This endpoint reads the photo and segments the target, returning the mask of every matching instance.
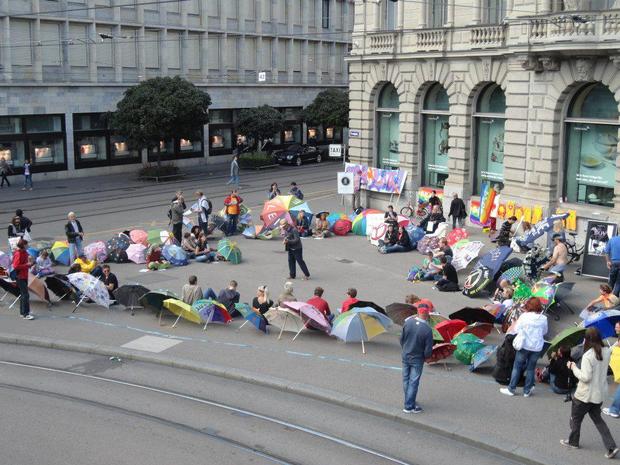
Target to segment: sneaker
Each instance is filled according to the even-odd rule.
[[[301,280],[310,280],[310,276],[305,276],[301,278],[303,279]]]
[[[421,406],[416,406],[412,411],[412,413],[417,414],[422,413],[424,411]]]
[[[574,449],[579,449],[579,446],[577,446],[570,444],[568,439],[561,439],[560,442],[563,445],[569,448]]]
[[[34,320],[34,316],[30,314],[27,315],[23,317],[26,320]]]
[[[619,418],[620,416],[619,414],[611,412],[609,408],[603,408],[602,411],[602,413],[613,418]]]
[[[605,456],[607,459],[611,459],[615,457],[618,454],[619,450],[617,447],[613,449],[609,449]]]
[[[407,409],[405,408],[401,411],[403,411],[403,413],[409,414],[413,413],[413,410],[415,409]]]
[[[524,397],[526,398],[530,397],[533,393],[535,388],[533,386],[528,392],[524,392]]]
[[[514,396],[515,394],[514,392],[509,389],[510,388],[505,387],[500,389],[500,393],[501,393],[508,396]]]

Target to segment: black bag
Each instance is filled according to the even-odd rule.
[[[206,211],[206,215],[210,215],[212,212],[212,207],[213,209],[212,203],[209,199],[206,200],[208,204],[208,209]]]

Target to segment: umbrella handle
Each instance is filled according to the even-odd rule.
[[[242,329],[249,321],[250,320],[246,320],[239,328],[238,331]]]
[[[285,319],[284,324],[283,324],[278,337],[278,340],[280,340],[288,319],[288,313],[285,314]]]
[[[181,315],[179,315],[175,322],[172,326],[172,328],[175,328],[177,324],[181,317]],[[182,315],[182,312],[181,313]]]
[[[203,330],[205,331],[207,330],[207,326],[212,320],[215,311],[214,309],[209,312],[209,315],[206,322],[205,323]]]
[[[366,354],[364,342],[363,338],[361,341],[362,347],[362,353],[365,354]]]

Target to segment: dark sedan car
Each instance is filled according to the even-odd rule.
[[[323,156],[321,149],[313,146],[295,144],[273,154],[273,156],[275,161],[280,164],[294,164],[298,166],[307,161],[315,161],[318,163],[322,162]]]

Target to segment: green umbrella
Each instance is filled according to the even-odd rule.
[[[551,342],[551,344],[546,353],[549,356],[552,352],[556,351],[560,346],[565,345],[571,347],[571,348],[579,344],[583,341],[586,330],[586,328],[582,327],[578,327],[572,326],[565,329],[555,336]]]
[[[174,292],[166,289],[159,289],[152,291],[148,292],[141,297],[138,301],[144,308],[148,308],[156,312],[160,312],[163,307],[163,302],[168,299],[180,299]]]
[[[218,242],[217,249],[218,253],[224,257],[225,259],[233,264],[238,264],[242,261],[242,256],[241,252],[236,243],[231,241],[228,239],[223,239]]]
[[[152,245],[160,245],[162,244],[161,235],[160,237],[161,230],[157,229],[158,230],[152,230],[148,231],[147,236],[148,243]]]

